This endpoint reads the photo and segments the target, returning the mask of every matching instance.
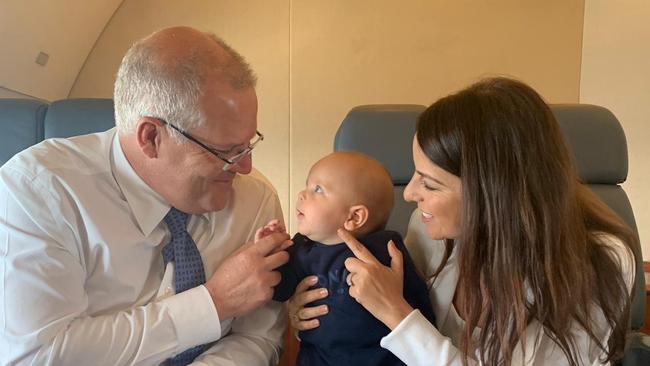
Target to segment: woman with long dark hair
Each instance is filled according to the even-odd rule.
[[[415,257],[425,246],[431,257],[419,261],[429,267],[422,270],[431,274],[431,297],[438,324],[434,327],[402,299],[401,254],[389,243],[393,261],[390,267],[382,266],[363,247],[344,231],[339,234],[354,251],[358,259],[348,259],[350,294],[393,331],[382,340],[382,345],[410,365],[484,364],[489,365],[579,365],[606,364],[621,357],[630,320],[630,293],[634,280],[634,236],[629,228],[580,181],[557,122],[550,109],[536,91],[521,82],[505,78],[494,78],[484,80],[434,103],[419,118],[413,144],[415,172],[404,193],[404,199],[418,203],[418,214],[410,224],[408,240]],[[317,295],[314,290],[301,293],[290,302],[290,313],[302,312],[292,321],[295,328],[304,329],[316,325],[311,318],[320,312],[303,306]]]

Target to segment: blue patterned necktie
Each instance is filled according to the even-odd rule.
[[[169,262],[174,262],[174,283],[176,293],[180,293],[189,289],[196,287],[205,283],[205,274],[202,260],[198,248],[190,235],[187,231],[186,227],[189,215],[172,207],[164,219],[171,234],[171,241],[163,248],[162,252],[165,268]],[[168,360],[169,366],[182,366],[187,365],[205,350],[205,345],[199,345],[183,352]]]

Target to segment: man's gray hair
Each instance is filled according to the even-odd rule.
[[[139,119],[146,116],[159,118],[174,124],[184,131],[204,125],[205,121],[200,105],[200,99],[207,72],[218,72],[235,90],[256,86],[256,77],[245,59],[222,40],[213,34],[206,34],[225,51],[225,55],[220,55],[213,50],[191,45],[185,57],[180,57],[170,62],[161,62],[159,55],[159,46],[147,41],[149,37],[135,43],[125,54],[117,74],[114,90],[115,114],[116,126],[121,134],[134,132]],[[169,129],[177,139],[181,136]]]

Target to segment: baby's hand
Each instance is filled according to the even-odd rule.
[[[284,226],[280,223],[278,219],[274,219],[268,222],[265,226],[259,228],[256,232],[255,237],[255,242],[271,234],[276,233],[285,233],[286,231]]]

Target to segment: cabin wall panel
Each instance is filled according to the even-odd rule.
[[[122,56],[133,41],[157,29],[176,24],[184,24],[216,32],[248,59],[259,76],[259,126],[268,137],[256,152],[254,164],[276,185],[286,217],[293,228],[294,198],[303,187],[309,167],[319,158],[331,151],[336,128],[350,108],[358,104],[379,103],[412,103],[429,104],[437,99],[487,75],[510,75],[530,83],[550,102],[579,102],[584,1],[580,0],[551,0],[543,2],[527,2],[504,0],[486,2],[413,0],[400,3],[386,0],[242,1],[218,1],[126,0],[111,20],[90,55],[70,95],[74,97],[91,96],[110,97],[115,73]]]
[[[650,260],[650,180],[650,165],[647,161],[650,157],[650,74],[648,65],[650,58],[650,2],[643,0],[624,0],[615,2],[603,0],[589,0],[585,5],[584,36],[582,54],[581,92],[580,101],[604,106],[610,109],[620,120],[628,140],[629,172],[627,181],[623,186],[628,194],[636,219],[645,260]]]
[[[107,22],[122,0],[96,0],[36,1],[4,0],[0,3],[0,51],[3,55],[0,59],[0,86],[13,91],[46,100],[53,100],[66,98],[86,58]],[[44,67],[34,61],[41,50],[49,55],[49,59]]]

